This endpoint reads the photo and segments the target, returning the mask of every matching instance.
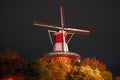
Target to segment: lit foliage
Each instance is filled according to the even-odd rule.
[[[106,67],[105,64],[104,64],[95,58],[91,58],[87,57],[89,58],[84,58],[82,62],[81,61],[81,66],[84,65],[89,65],[92,69],[96,69],[97,68],[101,71],[106,71]]]
[[[53,60],[49,63],[46,62],[41,60],[42,59],[36,59],[30,62],[29,66],[28,67],[27,73],[29,76],[28,75],[28,80],[112,80],[112,73],[109,71],[107,71],[105,65],[98,60],[94,59],[96,58],[91,59],[89,58],[85,58],[82,62],[80,66],[73,66],[70,72],[67,71],[67,68],[63,61],[57,61]]]
[[[46,62],[41,60],[42,59],[34,59],[36,60],[32,60],[28,66],[27,70],[26,71],[27,80],[65,80],[66,76],[67,73],[65,69],[66,69],[66,66],[62,63],[64,62],[58,61],[53,61],[53,60],[49,63]]]
[[[109,71],[107,71],[105,65],[98,60],[96,60],[96,58],[91,59],[89,58],[85,58],[81,63],[81,65],[79,66],[73,66],[72,70],[71,71],[69,74],[70,77],[68,77],[72,79],[70,80],[112,80],[112,73]]]
[[[84,58],[82,62],[81,61],[81,66],[84,65],[89,65],[93,70],[97,69],[101,72],[101,76],[102,76],[104,80],[112,80],[112,74],[109,70],[108,72],[104,63],[103,65],[103,62],[101,62],[95,58]]]
[[[101,72],[101,74],[104,79],[105,80],[112,80],[112,73],[109,71],[105,71]]]
[[[80,69],[81,73],[85,75],[84,79],[85,78],[86,80],[89,76],[94,80],[104,80],[101,75],[99,70],[98,69],[97,67],[94,71],[90,66],[86,65],[87,66],[83,66],[79,67],[82,69]]]
[[[90,66],[86,65],[84,66],[74,66],[70,74],[71,76],[71,80],[104,80],[102,77],[100,71],[96,68],[94,71]]]
[[[16,52],[8,48],[8,49],[3,50],[5,51],[0,52],[0,78],[5,77],[12,74],[13,75],[20,74],[20,73],[22,69],[23,65],[27,64],[27,61],[22,58],[18,55],[17,54]]]
[[[26,68],[24,72],[25,72],[26,80],[112,80],[112,73],[109,71],[107,71],[106,66],[101,62],[95,58],[87,58],[83,59],[80,65],[72,66],[71,70],[69,72],[67,65],[62,61],[64,60],[59,61],[53,60],[49,63],[46,62],[41,59],[35,59],[29,62],[29,63]],[[26,61],[22,58],[19,56],[18,56],[16,52],[11,50],[12,49],[6,49],[5,51],[1,52],[0,53],[0,77],[7,77],[8,75],[15,76],[18,74],[21,69],[23,65],[23,64],[27,64],[27,61]],[[116,80],[120,80],[120,78],[119,76],[114,79]]]
[[[120,80],[120,75],[118,76],[117,77],[116,75],[115,80]]]
[[[46,78],[47,74],[48,73],[49,73],[48,67],[48,63],[43,61],[40,59],[35,59],[31,61],[30,61],[25,72],[26,78],[26,80],[47,80],[47,76]]]
[[[49,66],[50,72],[49,76],[50,78],[48,79],[55,80],[65,80],[66,78],[67,71],[66,68],[67,68],[65,64],[64,65],[63,61],[58,61],[52,60]]]

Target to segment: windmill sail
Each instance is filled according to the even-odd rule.
[[[52,29],[56,29],[55,33],[54,31],[54,38],[55,36],[54,40],[55,38],[54,43],[54,51],[65,51],[63,52],[69,51],[68,48],[67,41],[66,36],[67,38],[67,34],[71,33],[72,34],[76,34],[87,35],[91,32],[88,30],[77,29],[71,28],[65,28],[65,24],[63,12],[64,11],[62,6],[61,8],[60,6],[60,13],[61,23],[61,27],[47,24],[38,22],[35,21],[34,24],[36,26],[44,27]]]

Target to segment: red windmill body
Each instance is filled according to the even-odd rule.
[[[62,31],[61,31],[54,33],[54,51],[68,51],[67,39],[66,38],[67,35],[65,31],[62,33]]]
[[[54,45],[54,49],[53,50],[55,51],[45,54],[43,58],[45,61],[50,62],[52,60],[59,60],[57,61],[61,60],[64,61],[65,64],[67,64],[69,69],[70,69],[71,65],[75,63],[73,62],[79,61],[80,63],[80,55],[76,53],[70,52],[69,53],[68,44],[73,35],[76,34],[86,35],[90,33],[90,32],[89,30],[85,30],[70,28],[65,28],[64,25],[64,20],[63,11],[63,7],[60,7],[61,23],[62,27],[50,25],[38,22],[35,21],[34,24],[35,26],[39,26],[44,27],[56,29],[56,31],[54,31],[48,30],[49,33],[52,32],[54,33],[54,43],[52,41],[51,35],[50,38],[51,41]],[[71,36],[67,41],[67,35],[71,35]],[[58,30],[60,31],[57,31]]]

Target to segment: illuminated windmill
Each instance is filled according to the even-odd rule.
[[[63,60],[66,64],[70,66],[71,65],[75,62],[78,61],[80,61],[80,55],[72,52],[69,52],[68,45],[69,42],[74,34],[88,35],[90,32],[91,31],[78,29],[70,28],[65,28],[64,18],[63,13],[63,7],[60,7],[60,13],[61,21],[61,25],[62,27],[50,25],[38,22],[35,21],[34,24],[36,26],[45,27],[53,29],[55,29],[54,31],[52,30],[48,30],[49,33],[52,32],[54,33],[54,48],[53,50],[55,51],[45,54],[43,58],[45,61],[50,62],[52,60]],[[69,39],[67,41],[67,35],[71,35]],[[52,42],[52,38],[50,37],[51,42]]]

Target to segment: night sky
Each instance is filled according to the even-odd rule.
[[[14,50],[22,57],[29,60],[31,59],[38,58],[43,56],[43,54],[50,52],[53,50],[53,46],[50,42],[48,33],[46,28],[33,26],[33,21],[37,21],[49,24],[61,26],[60,21],[60,16],[59,9],[60,5],[63,5],[64,9],[65,21],[65,26],[68,27],[82,29],[87,29],[91,31],[91,34],[88,36],[78,35],[78,34],[74,36],[69,44],[69,50],[73,52],[75,52],[81,55],[81,58],[90,57],[95,57],[104,63],[111,72],[115,75],[120,75],[120,7],[119,0],[111,0],[113,1],[107,0],[56,0],[1,0],[0,5],[0,51],[2,51],[7,48]]]

